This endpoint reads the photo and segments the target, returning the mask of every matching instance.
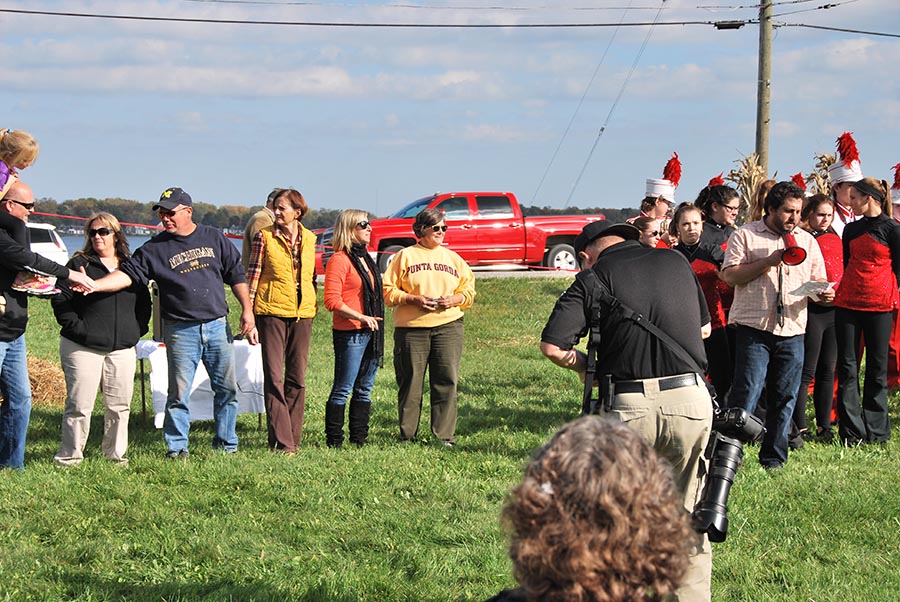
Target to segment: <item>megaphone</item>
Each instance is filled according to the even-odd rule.
[[[807,256],[806,250],[799,246],[796,241],[795,237],[792,232],[787,232],[783,234],[783,238],[785,249],[782,254],[782,262],[789,266],[795,266],[804,262]]]

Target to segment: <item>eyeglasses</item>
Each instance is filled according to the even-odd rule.
[[[370,221],[366,220],[360,222],[355,226],[359,229],[365,229],[371,226],[371,225]]]
[[[172,211],[166,210],[157,210],[157,214],[160,219],[167,218],[172,218],[175,214],[188,208],[189,207],[183,207]]]
[[[651,231],[645,232],[646,235],[651,237],[655,237],[660,236],[660,232],[657,230],[655,231]]]
[[[721,205],[724,209],[731,213],[735,213],[739,212],[740,206],[741,205],[733,206],[725,205]]]
[[[88,232],[89,236],[92,237],[99,235],[103,237],[109,236],[113,232],[108,228],[103,227],[96,229],[89,229]]]
[[[35,202],[27,203],[14,199],[6,198],[5,200],[11,201],[21,206],[30,211],[34,209],[35,207]]]
[[[436,233],[441,232],[445,232],[449,229],[447,225],[434,225],[430,227],[433,229],[431,230]]]

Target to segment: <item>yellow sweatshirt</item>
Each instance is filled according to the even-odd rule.
[[[464,309],[471,307],[475,298],[474,276],[471,269],[458,254],[442,246],[432,249],[416,244],[401,251],[395,256],[383,278],[384,299],[387,306],[394,307],[393,318],[395,327],[429,328],[449,323],[462,317]],[[407,304],[406,299],[410,296],[423,295],[429,298],[447,296],[461,294],[466,298],[461,305],[434,311],[425,310],[415,305]]]

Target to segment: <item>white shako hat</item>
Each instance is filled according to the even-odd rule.
[[[859,153],[855,141],[852,136],[852,132],[845,132],[836,140],[836,145],[838,153],[838,159],[828,169],[829,177],[832,185],[844,182],[856,182],[863,179],[863,175],[859,158]]]
[[[646,180],[646,192],[645,197],[660,197],[668,201],[673,204],[675,203],[675,190],[681,178],[681,164],[678,158],[677,151],[667,163],[663,171],[663,179],[657,179],[652,178]]]

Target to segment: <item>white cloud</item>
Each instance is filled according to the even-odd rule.
[[[526,133],[519,128],[511,126],[503,126],[487,124],[470,124],[465,126],[462,135],[464,140],[475,142],[490,142],[507,143],[520,141],[528,137]]]

